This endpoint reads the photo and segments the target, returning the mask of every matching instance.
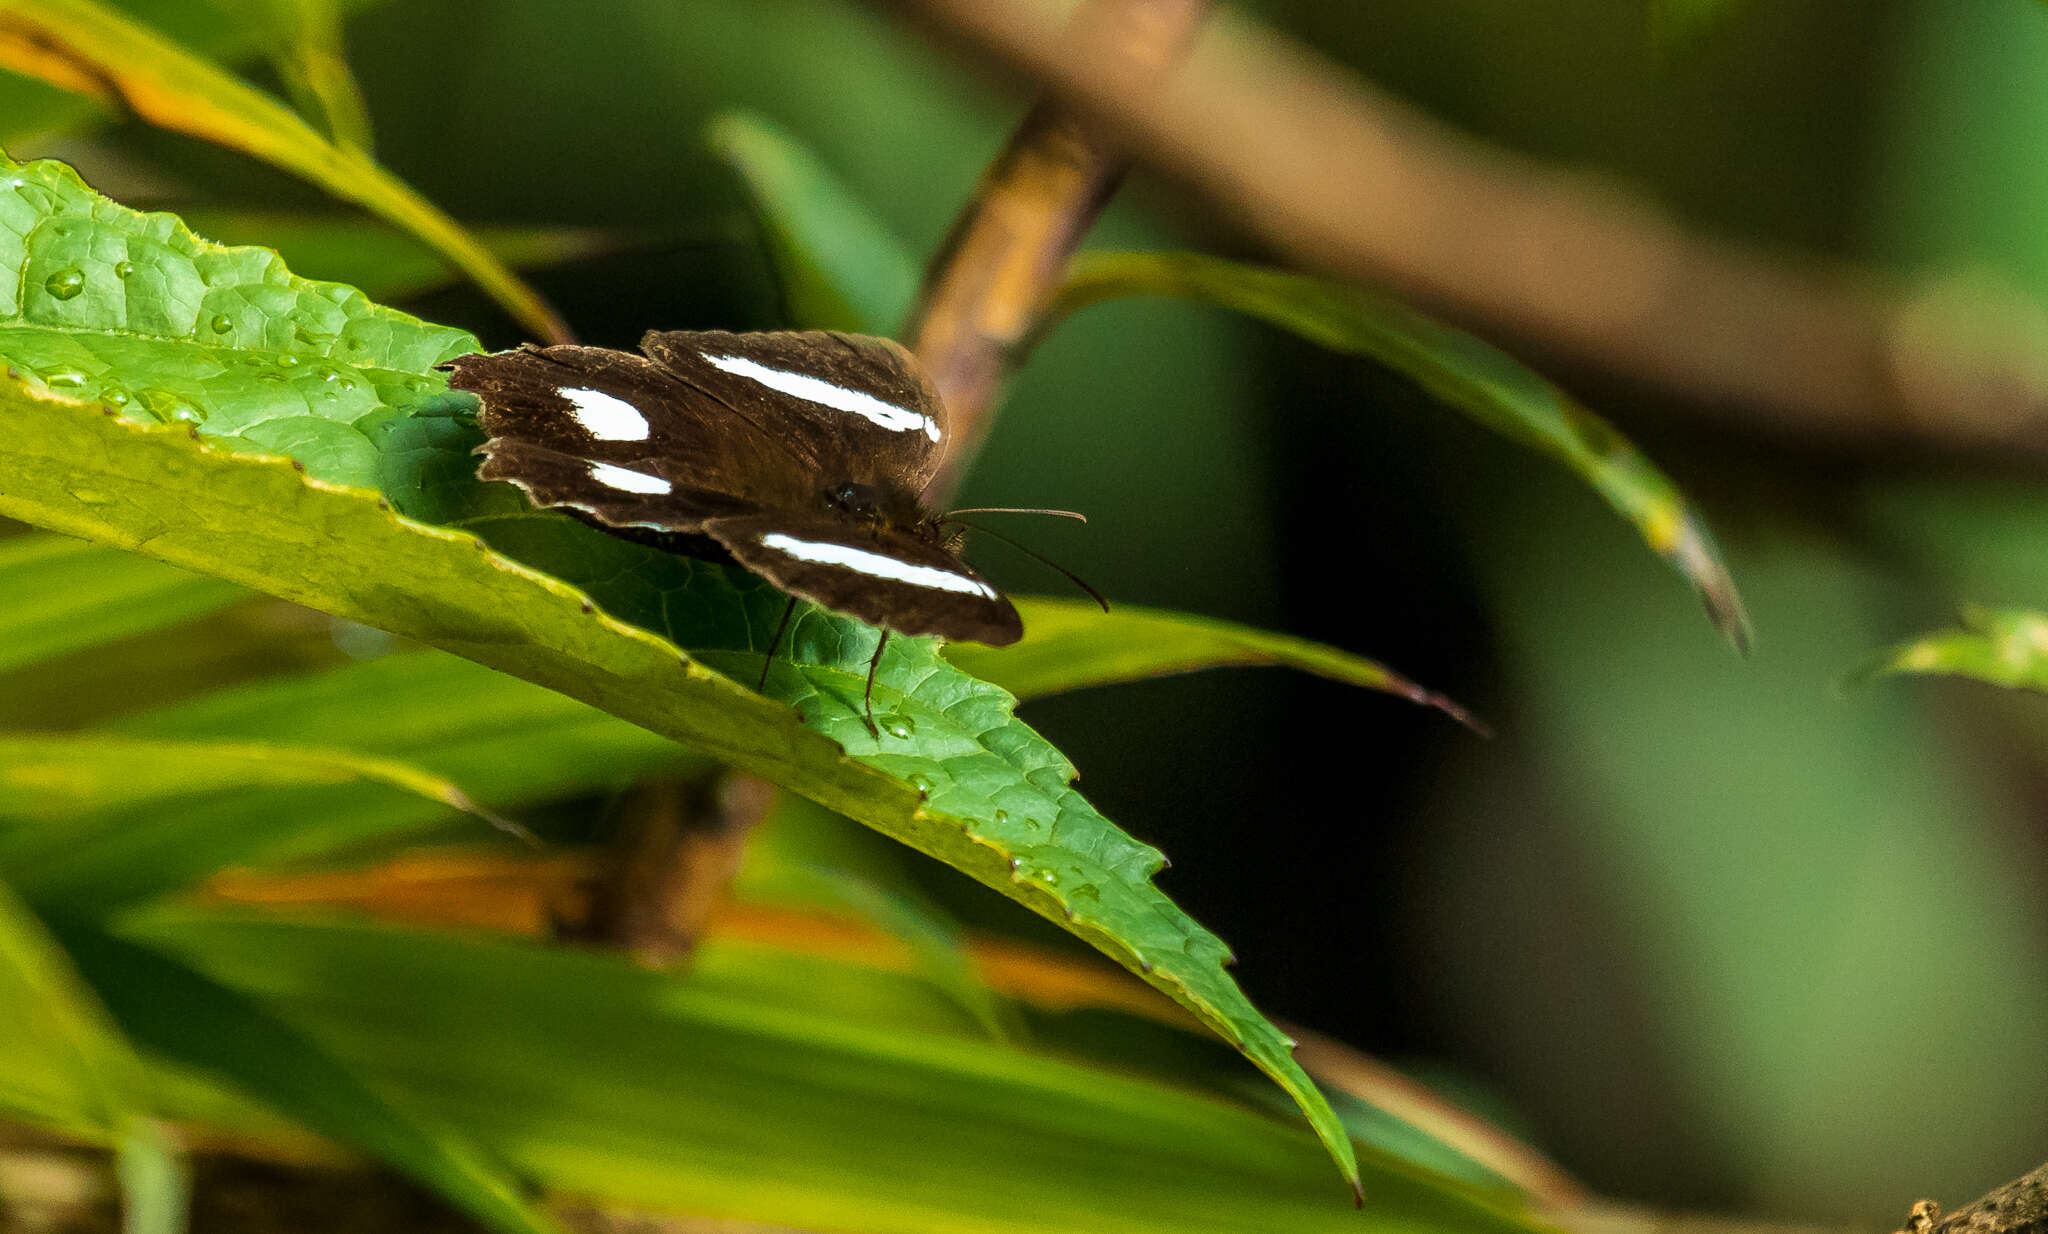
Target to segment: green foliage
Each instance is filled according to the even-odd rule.
[[[1739,648],[1747,648],[1749,633],[1741,599],[1704,525],[1669,479],[1613,428],[1551,384],[1497,349],[1381,295],[1320,279],[1190,253],[1102,253],[1080,256],[1050,316],[1054,318],[1096,303],[1127,296],[1170,295],[1212,303],[1260,318],[1332,350],[1368,357],[1410,378],[1439,400],[1483,425],[1558,461],[1590,485],[1696,588],[1713,622]]]
[[[909,310],[916,291],[917,267],[898,239],[803,146],[763,117],[747,113],[729,113],[714,119],[705,136],[712,150],[739,174],[753,200],[767,249],[779,277],[789,321],[804,328],[844,330],[885,336],[894,333]]]
[[[0,463],[0,513],[183,565],[430,643],[553,687],[801,792],[952,864],[1092,942],[1186,1005],[1297,1098],[1349,1177],[1351,1143],[1276,1031],[1223,972],[1228,950],[1150,885],[1162,856],[1112,827],[1069,786],[1073,768],[1011,714],[1010,696],[939,661],[931,640],[894,640],[877,682],[881,733],[865,730],[859,688],[877,633],[848,619],[812,610],[794,623],[769,691],[796,712],[754,695],[697,662],[747,671],[775,626],[781,597],[747,575],[608,538],[561,517],[537,515],[477,484],[468,470],[466,424],[454,415],[397,416],[384,400],[390,387],[416,396],[431,386],[425,368],[466,345],[466,337],[370,307],[354,292],[293,281],[271,253],[203,247],[167,216],[141,216],[99,203],[67,172],[46,163],[21,169],[17,198],[42,209],[19,227],[25,268],[68,291],[51,304],[76,307],[65,325],[116,325],[86,371],[10,382],[0,395],[22,440]],[[127,299],[92,283],[74,252],[51,256],[34,241],[82,211],[97,234],[125,240],[138,231],[171,255],[147,267],[175,287],[186,263],[210,262],[228,287],[277,289],[254,320],[230,320],[208,362],[234,374],[246,354],[268,367],[303,368],[296,346],[358,355],[358,394],[375,403],[357,416],[281,415],[237,379],[191,392],[204,410],[189,429],[100,416],[64,391],[153,390],[160,357],[187,357],[206,292]],[[54,310],[34,301],[9,359],[30,364],[70,335],[45,320]],[[475,529],[485,542],[394,516],[375,495],[323,481],[355,481],[375,461],[393,503],[419,517]],[[308,342],[296,313],[320,320],[341,310],[342,325]],[[306,478],[276,460],[219,449],[292,449]],[[570,587],[519,565],[515,557],[583,585],[605,614]],[[314,375],[322,387],[347,379],[338,365]]]
[[[1962,628],[1937,632],[1898,645],[1888,650],[1861,675],[1946,675],[1963,677],[2011,688],[2048,692],[2048,615],[2027,610],[2001,610],[1972,607],[1964,611]]]
[[[155,31],[94,0],[11,0],[0,5],[0,63],[68,90],[111,91],[122,104],[153,123],[247,153],[306,179],[338,197],[356,203],[420,238],[465,272],[537,336],[552,337],[559,326],[535,293],[455,222],[354,145],[340,145],[323,137],[282,103]]]
[[[367,432],[437,385],[429,366],[475,348],[473,337],[376,306],[351,287],[296,279],[268,249],[221,247],[196,238],[172,215],[130,212],[89,191],[68,167],[49,161],[20,165],[0,161],[0,285],[0,354],[22,382],[69,397],[98,402],[137,422],[199,425],[216,442],[295,459],[312,476],[342,484],[373,484],[378,460]]]
[[[1024,598],[1017,604],[1025,622],[1026,639],[1003,649],[957,642],[944,648],[946,661],[1023,699],[1225,665],[1285,666],[1363,688],[1387,692],[1442,710],[1467,725],[1475,722],[1454,703],[1403,678],[1378,663],[1313,642],[1216,620],[1120,604],[1107,613],[1087,601]]]
[[[28,535],[0,541],[0,673],[118,639],[180,624],[246,596],[242,589],[142,558],[59,536]]]
[[[122,937],[174,957],[291,1021],[409,1107],[465,1127],[490,1149],[554,1188],[654,1206],[803,1228],[916,1230],[942,1234],[1019,1234],[1047,1229],[1153,1231],[1355,1231],[1360,1225],[1311,1137],[1255,1111],[1128,1072],[985,1040],[956,1013],[940,1019],[907,982],[893,1011],[874,975],[853,964],[800,959],[780,950],[713,942],[687,979],[641,970],[622,957],[349,922],[166,908],[131,918]],[[1530,1223],[1496,1193],[1446,1184],[1369,1153],[1367,1222],[1377,1230],[1528,1234]]]

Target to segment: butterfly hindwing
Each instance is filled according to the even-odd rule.
[[[856,524],[824,516],[792,518],[779,511],[710,520],[703,529],[745,567],[767,578],[785,591],[904,634],[935,634],[1001,646],[1015,642],[1022,634],[1021,620],[1013,605],[947,548],[913,532]]]

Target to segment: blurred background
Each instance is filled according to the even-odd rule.
[[[1273,670],[1221,672],[1044,700],[1024,713],[1075,761],[1103,812],[1174,857],[1162,887],[1236,947],[1239,978],[1262,1008],[1385,1056],[1525,1135],[1598,1190],[1647,1203],[1890,1226],[1923,1194],[1958,1203],[2048,1157],[2047,703],[1963,683],[1843,681],[1886,643],[1950,622],[1960,602],[2048,607],[2048,489],[2026,447],[1976,454],[1841,435],[1822,443],[1770,421],[1644,389],[1496,336],[1633,436],[1703,506],[1749,602],[1758,637],[1749,659],[1730,652],[1679,580],[1573,478],[1437,406],[1403,381],[1221,313],[1159,299],[1093,308],[1050,337],[1021,373],[963,502],[1074,507],[1092,523],[1032,525],[1029,540],[1121,601],[1190,610],[1304,635],[1372,656],[1469,705],[1497,730],[1490,742],[1399,701]],[[1613,177],[1709,233],[1875,269],[1907,290],[1967,283],[2048,303],[2048,11],[2029,0],[1785,0],[1747,7],[1695,45],[1654,48],[1642,0],[1264,0],[1244,7],[1432,113],[1502,147]],[[704,122],[733,106],[766,114],[820,154],[921,254],[932,250],[1028,99],[851,0],[410,0],[357,6],[347,36],[385,164],[464,221],[631,231],[640,246],[535,275],[586,342],[629,346],[644,329],[778,326],[775,291],[731,174],[703,151]],[[133,124],[53,138],[0,121],[11,154],[64,156],[109,195],[144,205],[331,210],[315,191],[237,156]],[[1258,254],[1225,219],[1172,185],[1135,176],[1091,243]],[[1057,933],[946,869],[915,869],[931,894],[980,927],[1054,941]],[[509,346],[519,333],[475,293],[453,288],[401,303]],[[989,543],[975,560],[1006,588],[1058,592],[1059,579]],[[220,20],[207,2],[126,5],[167,29]]]

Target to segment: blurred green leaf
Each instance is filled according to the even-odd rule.
[[[713,119],[706,130],[710,148],[739,174],[751,197],[782,289],[789,322],[797,328],[842,330],[884,336],[897,332],[907,316],[918,286],[918,268],[899,238],[812,154],[768,119],[749,112],[727,112]]]
[[[145,1116],[135,1087],[140,1073],[129,1047],[90,989],[77,977],[59,944],[6,884],[0,881],[0,1108],[9,1114],[105,1143],[119,1143],[128,1125]]]
[[[1151,1231],[1356,1231],[1361,1219],[1328,1176],[1314,1141],[1290,1124],[1164,1083],[972,1037],[876,1023],[870,1005],[838,1005],[833,983],[817,972],[817,997],[763,995],[719,962],[685,980],[641,970],[622,957],[416,930],[167,908],[133,918],[123,936],[173,955],[287,1018],[365,1074],[473,1135],[554,1188],[701,1215],[766,1221],[800,1228],[917,1230],[922,1234],[1034,1234],[1049,1229]],[[1496,1199],[1378,1156],[1369,1156],[1368,1222],[1374,1230],[1506,1234],[1534,1229],[1529,1217]]]
[[[1272,665],[1289,667],[1355,686],[1391,693],[1442,711],[1469,726],[1480,727],[1460,706],[1403,678],[1373,661],[1307,640],[1208,618],[1120,604],[1106,613],[1093,603],[1063,599],[1017,598],[1026,629],[1024,640],[1003,648],[955,642],[942,651],[947,661],[1026,700],[1076,689],[1231,665]]]
[[[316,476],[343,483],[373,483],[377,453],[365,432],[438,384],[424,373],[435,363],[476,348],[475,340],[463,331],[428,324],[373,304],[352,288],[295,279],[268,249],[219,247],[194,236],[169,214],[140,214],[115,205],[88,189],[67,166],[50,161],[19,165],[0,163],[0,311],[0,356],[22,377],[69,397],[96,401],[136,421],[188,423],[217,441],[252,451],[290,456]]]
[[[1494,347],[1373,292],[1328,281],[1191,253],[1082,253],[1047,318],[1049,324],[1088,305],[1138,294],[1192,298],[1254,316],[1332,350],[1371,358],[1412,379],[1427,392],[1493,430],[1560,461],[1593,488],[1694,585],[1714,623],[1740,650],[1748,648],[1748,625],[1739,594],[1705,527],[1670,480],[1614,429],[1554,386]]]
[[[149,123],[232,148],[286,170],[409,231],[446,256],[537,337],[549,341],[565,341],[567,331],[540,297],[448,216],[362,152],[330,143],[280,102],[153,30],[94,0],[6,0],[0,3],[0,67],[98,97],[104,104],[124,106]]]
[[[1750,0],[1648,0],[1648,26],[1652,46],[1665,55],[1681,54],[1697,46],[1715,31],[1736,17]]]
[[[261,44],[303,118],[319,123],[336,145],[369,155],[373,145],[371,124],[360,88],[348,66],[344,50],[341,6],[334,0],[214,0],[231,9],[244,24],[255,26],[266,35]]]
[[[179,570],[149,559],[60,536],[28,535],[0,541],[0,673],[127,637],[185,623],[244,598],[248,592],[212,578]]]
[[[699,754],[560,693],[440,651],[401,652],[316,673],[236,685],[122,719],[113,726],[122,733],[165,740],[269,741],[305,745],[323,743],[375,758],[398,759],[465,786],[478,798],[502,807],[576,792],[623,789],[651,775],[699,775],[713,766]]]
[[[397,518],[372,494],[310,481],[277,460],[212,452],[173,427],[129,424],[48,392],[0,382],[0,406],[15,428],[0,459],[0,514],[152,555],[426,642],[557,689],[788,787],[946,862],[1082,936],[1188,1007],[1291,1093],[1309,1116],[1348,1178],[1355,1177],[1350,1142],[1278,1033],[1223,970],[1229,951],[1150,883],[1164,858],[1113,827],[1070,787],[1073,767],[1011,713],[1013,698],[942,664],[927,640],[893,639],[876,690],[885,728],[871,736],[861,719],[861,684],[877,631],[815,611],[792,624],[789,662],[771,680],[796,712],[710,671],[661,639],[597,611],[574,589],[489,551],[468,535]],[[762,646],[780,616],[781,593],[726,568],[636,546],[559,517],[526,513],[480,524],[525,541],[525,551],[565,533],[567,574],[596,570],[606,606],[647,608],[726,649]],[[608,568],[604,553],[643,551],[642,570]],[[711,651],[709,657],[746,673],[759,653]]]
[[[1859,676],[1896,675],[1944,675],[1965,677],[2000,686],[2048,692],[2048,614],[2023,610],[1998,610],[1971,606],[1963,613],[1963,628],[1933,633],[1898,645],[1886,651]]]
[[[75,925],[64,936],[82,971],[132,1037],[146,1048],[216,1076],[312,1129],[367,1152],[426,1185],[491,1228],[511,1234],[560,1234],[553,1220],[525,1199],[520,1182],[502,1162],[430,1115],[363,1078],[356,1067],[337,1059],[317,1040],[249,996],[223,986],[161,953]]]
[[[182,208],[181,217],[196,232],[228,245],[259,245],[276,250],[299,276],[314,280],[334,280],[346,283],[378,302],[406,299],[448,285],[461,275],[447,260],[413,236],[375,219],[294,212],[201,207]],[[473,238],[512,268],[531,269],[576,262],[646,241],[647,236],[601,228],[534,228],[479,226],[468,229]]]
[[[124,1200],[123,1234],[186,1234],[188,1217],[189,1177],[182,1158],[162,1128],[153,1122],[137,1120],[117,1146],[116,1173]]]
[[[345,751],[265,743],[179,742],[96,735],[41,736],[0,734],[0,873],[31,902],[76,914],[100,913],[126,902],[187,887],[228,865],[258,863],[323,852],[454,810],[496,822],[453,783],[404,763]],[[392,792],[430,804],[429,810],[392,811],[375,808]],[[367,811],[349,808],[364,787],[374,803]]]

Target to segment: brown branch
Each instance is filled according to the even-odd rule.
[[[621,948],[649,967],[665,967],[688,957],[738,872],[752,831],[764,819],[775,798],[775,787],[752,777],[738,775],[696,784],[663,781],[641,787],[629,800],[604,860],[584,885],[587,907],[581,919],[564,925],[561,935]]]
[[[1064,39],[1040,6],[1005,0],[885,0],[1067,102],[1141,159],[1205,194],[1230,217],[1294,263],[1345,279],[1375,283],[1624,376],[1666,385],[1706,404],[1768,412],[1773,422],[1820,433],[1936,436],[1967,445],[2004,441],[2048,411],[2048,377],[2036,357],[2048,348],[2048,326],[2036,307],[2021,324],[1978,306],[1974,323],[1939,300],[1905,303],[1854,277],[1791,263],[1689,233],[1653,206],[1599,179],[1482,147],[1366,85],[1342,67],[1273,34],[1234,22],[1227,36],[1206,39],[1180,72],[1139,89],[1109,50]]]
[[[949,413],[952,443],[942,471],[930,488],[935,495],[948,494],[987,432],[989,416],[1017,347],[1027,338],[1062,280],[1068,258],[1093,224],[1127,167],[1127,159],[1090,124],[1051,100],[1034,105],[984,177],[931,264],[904,335],[936,383]],[[1178,61],[1200,28],[1209,0],[1090,0],[1058,37],[1063,45],[1086,49],[1123,88],[1144,89]]]
[[[1991,1192],[1954,1213],[1943,1216],[1934,1201],[1923,1200],[1914,1205],[1901,1234],[2048,1234],[2048,1164],[2030,1173]]]

